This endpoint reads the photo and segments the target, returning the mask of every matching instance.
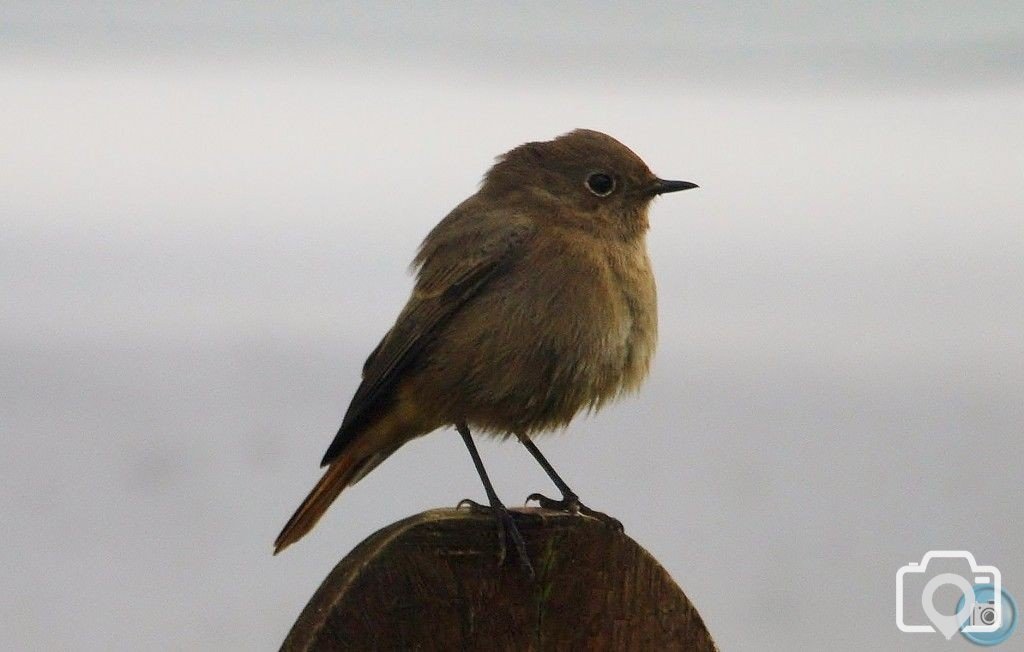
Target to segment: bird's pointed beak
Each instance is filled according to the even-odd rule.
[[[681,191],[700,187],[697,184],[685,181],[657,179],[652,188],[652,193],[656,195]]]

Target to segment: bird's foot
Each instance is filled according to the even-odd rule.
[[[457,510],[467,506],[471,513],[484,513],[492,515],[496,519],[499,550],[499,566],[503,564],[507,556],[508,541],[512,542],[520,567],[532,580],[535,576],[534,571],[526,550],[525,542],[516,524],[512,515],[504,505],[498,500],[493,501],[488,507],[470,499],[463,499],[456,505]]]
[[[573,514],[581,514],[600,521],[609,528],[620,533],[624,530],[622,523],[617,519],[602,512],[592,509],[581,503],[578,497],[574,493],[565,494],[561,500],[552,499],[539,493],[529,495],[526,501],[528,503],[532,500],[536,500],[541,508]]]

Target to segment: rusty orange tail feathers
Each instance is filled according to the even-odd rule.
[[[358,461],[351,454],[342,456],[332,463],[284,527],[274,542],[274,554],[277,554],[306,535],[316,524],[343,489],[355,482],[357,471],[363,466],[354,462]]]

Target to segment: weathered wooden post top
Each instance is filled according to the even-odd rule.
[[[441,509],[425,512],[390,525],[367,538],[334,568],[303,610],[283,644],[282,650],[675,650],[712,651],[717,649],[698,612],[660,564],[633,540],[598,521],[578,515],[526,508],[513,510],[537,576],[532,579],[511,559],[499,567],[494,518],[467,510]]]

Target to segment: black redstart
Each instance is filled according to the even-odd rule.
[[[453,424],[468,447],[498,522],[502,552],[510,536],[525,567],[530,567],[518,528],[492,488],[470,434],[470,428],[499,437],[515,436],[539,462],[563,495],[559,501],[533,494],[543,507],[589,514],[617,526],[617,521],[584,506],[529,439],[535,433],[565,426],[581,409],[594,409],[625,392],[636,390],[647,373],[656,341],[657,319],[655,284],[645,247],[649,203],[658,195],[697,187],[694,183],[658,179],[635,153],[604,133],[580,129],[546,142],[528,142],[501,156],[486,175],[479,191],[457,206],[425,238],[413,263],[419,269],[413,293],[393,326],[363,364],[362,381],[322,462],[327,470],[275,540],[275,554],[308,533],[344,488],[354,484],[409,440]]]

